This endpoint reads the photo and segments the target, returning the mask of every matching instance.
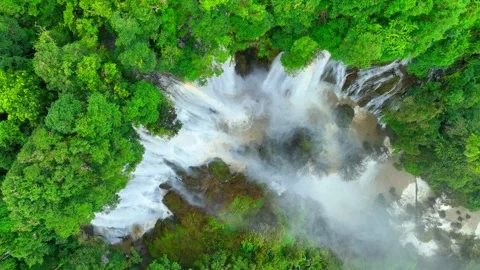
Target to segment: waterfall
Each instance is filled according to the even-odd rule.
[[[381,146],[378,151],[367,150],[359,134],[364,132],[371,137],[378,131],[375,124],[369,126],[365,124],[366,109],[378,113],[391,97],[402,88],[401,81],[403,77],[400,67],[406,63],[397,61],[385,66],[358,71],[355,78],[349,80],[348,68],[341,63],[331,60],[329,53],[324,51],[306,68],[294,75],[287,74],[280,63],[280,56],[274,60],[269,70],[257,69],[245,77],[235,74],[234,66],[227,63],[223,64],[223,74],[209,79],[205,85],[180,82],[160,74],[153,74],[148,78],[164,88],[173,102],[183,127],[175,137],[168,139],[152,136],[142,128],[137,130],[145,150],[143,158],[126,187],[118,193],[120,201],[114,208],[97,213],[92,223],[96,232],[113,244],[128,236],[139,237],[154,226],[156,221],[172,215],[162,202],[165,191],[158,186],[165,182],[176,185],[182,182],[170,164],[186,169],[193,166],[200,166],[215,158],[220,158],[228,164],[232,170],[242,172],[250,178],[265,184],[284,199],[283,206],[288,210],[295,211],[311,200],[320,206],[318,213],[311,212],[312,216],[321,216],[326,220],[328,232],[318,233],[318,227],[313,221],[309,228],[295,228],[312,234],[312,239],[335,249],[341,249],[340,242],[348,241],[352,249],[390,249],[399,238],[389,224],[389,214],[378,210],[375,200],[378,193],[388,193],[388,184],[381,190],[379,182],[386,179],[382,172],[388,150],[382,144],[384,138],[380,137],[377,143]],[[299,132],[306,133],[313,143],[313,151],[307,156],[284,148],[286,143]],[[357,107],[350,126],[341,125],[335,114],[339,104],[351,104],[362,101],[368,95],[372,96],[370,100],[364,102],[364,109]],[[372,93],[387,82],[393,82],[381,95]],[[371,130],[358,130],[358,125]],[[390,175],[404,176],[392,171]]]

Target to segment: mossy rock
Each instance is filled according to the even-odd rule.
[[[250,182],[241,174],[231,174],[226,164],[216,159],[212,170],[212,165],[193,168],[183,178],[187,189],[203,192],[207,201],[214,205],[220,205],[216,211],[189,205],[187,201],[172,189],[164,197],[163,201],[173,214],[171,218],[158,221],[153,231],[145,236],[145,242],[151,255],[155,259],[161,258],[166,255],[169,260],[178,262],[185,270],[194,266],[196,270],[206,256],[211,256],[221,251],[228,251],[234,256],[251,256],[253,265],[264,264],[263,259],[257,260],[257,256],[270,256],[274,246],[278,247],[284,233],[278,210],[274,204],[274,198],[265,195],[263,188],[256,184]],[[302,260],[304,266],[310,266],[314,269],[322,269],[332,261],[332,265],[340,265],[330,253],[321,253],[316,249],[296,243],[296,239],[291,239],[291,243],[281,243],[277,256],[264,265],[284,265],[277,262],[278,258],[289,260],[293,266],[297,259],[292,257],[284,258],[282,254],[298,255],[297,250],[303,253],[298,259],[307,258]],[[228,175],[228,181],[218,181],[219,173],[221,177]],[[287,269],[279,267],[266,269]],[[257,237],[260,242],[254,241]]]
[[[374,93],[378,95],[382,95],[392,90],[395,85],[398,84],[401,78],[397,76],[395,76],[395,77],[384,83],[379,87],[376,89]]]
[[[184,187],[189,193],[202,199],[207,212],[214,215],[221,211],[225,211],[237,196],[246,196],[256,200],[263,198],[264,188],[257,184],[250,181],[241,173],[233,173],[227,164],[220,159],[214,159],[206,165],[198,167],[190,167],[182,177],[182,182]]]
[[[224,181],[232,177],[232,175],[230,171],[229,166],[221,160],[220,159],[216,159],[207,165],[209,170],[216,179],[220,181]]]
[[[221,220],[227,223],[228,226],[236,228],[247,227],[254,215],[258,213],[259,209],[263,206],[264,202],[263,199],[254,199],[249,196],[238,196],[231,202],[227,210],[222,212],[218,215]]]
[[[161,184],[158,186],[162,189],[167,190],[171,190],[172,186],[167,182],[165,182]]]
[[[209,254],[219,249],[235,249],[239,247],[246,234],[246,230],[250,221],[255,219],[249,215],[255,215],[263,205],[263,200],[256,200],[246,196],[242,196],[236,197],[226,210],[217,216],[207,212],[203,209],[191,205],[178,194],[170,190],[165,196],[163,202],[174,214],[172,218],[158,221],[152,233],[145,236],[145,241],[152,257],[159,258],[165,254],[171,260],[179,262],[183,267],[194,267],[194,262],[199,259],[202,254]]]
[[[209,225],[211,217],[206,214],[199,208],[190,205],[179,195],[173,192],[168,192],[164,198],[165,205],[174,213],[174,217],[158,221],[152,233],[146,236],[145,241],[152,257],[159,258],[165,254],[171,260],[177,261],[184,266],[191,267],[200,254],[207,253],[210,247],[218,240],[215,236],[222,236],[215,234],[209,235]]]
[[[165,160],[165,162],[177,175],[182,176],[187,174],[187,173],[182,167],[178,165],[173,162],[171,162],[167,160]]]
[[[174,192],[169,192],[164,196],[163,201],[163,202],[175,215],[176,216],[183,216],[184,213],[195,210],[195,208],[194,207],[189,205],[180,195]]]

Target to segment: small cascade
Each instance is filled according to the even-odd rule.
[[[407,77],[402,69],[407,63],[407,61],[395,61],[387,65],[374,67],[364,70],[360,70],[355,73],[349,75],[356,77],[351,84],[344,88],[341,94],[351,97],[354,102],[372,112],[378,116],[380,116],[380,109],[387,105],[391,98],[405,90],[407,85],[404,81]]]

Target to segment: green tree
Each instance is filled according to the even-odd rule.
[[[290,51],[282,55],[281,60],[282,64],[286,69],[287,71],[291,71],[300,69],[311,62],[315,58],[318,51],[318,44],[308,36],[307,37],[303,37],[295,41]]]
[[[158,88],[149,83],[145,81],[140,81],[133,85],[133,98],[127,102],[125,109],[127,116],[133,123],[146,125],[154,122],[158,119],[159,115],[159,111],[158,109],[162,96]]]
[[[45,112],[44,106],[49,103],[50,94],[39,86],[39,81],[37,77],[28,70],[6,71],[0,70],[0,168],[4,170],[8,170],[15,159],[16,155],[27,139],[32,130],[39,124],[41,118]],[[5,172],[0,171],[0,176],[4,176]]]
[[[163,255],[162,257],[154,261],[148,266],[148,270],[180,270],[183,268],[176,262],[172,262],[169,260],[168,259],[166,255]]]
[[[32,53],[32,44],[31,42],[33,31],[29,29],[21,27],[15,19],[4,15],[0,15],[0,35],[2,38],[0,41],[0,69],[6,69],[8,68],[25,69],[29,64],[28,55]]]
[[[399,108],[395,110],[385,109],[385,120],[397,135],[394,145],[397,151],[402,151],[401,162],[409,172],[424,177],[434,189],[444,192],[455,193],[459,203],[466,203],[468,207],[475,209],[480,207],[480,201],[478,151],[478,136],[480,129],[478,110],[480,106],[479,92],[480,62],[473,57],[452,66],[438,82],[430,81],[419,87],[414,87],[409,90]]]
[[[45,238],[37,238],[34,247],[29,243],[18,243],[10,249],[12,256],[28,259],[29,264],[41,262],[42,254],[48,253],[48,249],[38,248],[53,238],[66,238],[79,232],[80,225],[89,222],[93,217],[93,213],[114,200],[116,192],[126,184],[128,176],[140,159],[143,149],[135,138],[134,130],[127,124],[122,124],[120,112],[116,105],[110,103],[100,94],[94,92],[88,100],[88,104],[82,116],[77,119],[75,129],[78,135],[64,137],[65,127],[62,123],[55,123],[53,118],[48,118],[58,134],[41,127],[36,130],[22,149],[3,183],[2,190],[12,218],[15,223],[14,232],[26,232],[37,233],[45,230]]]
[[[467,158],[467,162],[472,166],[473,171],[479,174],[480,174],[480,137],[475,134],[472,134],[467,138],[465,146],[465,151],[464,153]]]
[[[0,113],[5,114],[8,120],[15,120],[20,122],[24,122],[28,121],[33,122],[37,120],[42,111],[41,106],[42,106],[41,93],[42,91],[38,84],[36,77],[26,71],[18,71],[13,73],[7,73],[0,69]]]
[[[82,106],[81,102],[76,99],[73,95],[66,94],[61,96],[57,101],[52,104],[45,119],[45,124],[49,129],[65,134],[70,134],[74,132],[75,128],[75,123],[79,116],[82,111]]]

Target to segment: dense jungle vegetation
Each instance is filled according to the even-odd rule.
[[[398,110],[384,109],[385,120],[397,135],[395,146],[400,153],[401,162],[409,172],[415,175],[421,175],[434,189],[445,192],[457,200],[457,203],[464,204],[472,209],[480,209],[480,73],[480,60],[477,56],[462,59],[447,70],[443,71],[438,79],[431,80],[420,86],[416,86],[408,90]]]
[[[109,247],[84,236],[81,229],[103,206],[116,203],[115,193],[126,185],[130,173],[140,161],[143,151],[133,127],[144,126],[156,135],[173,136],[180,127],[171,104],[154,85],[141,79],[143,75],[155,71],[171,73],[184,80],[202,80],[221,72],[220,64],[236,53],[253,47],[261,59],[271,60],[282,51],[281,63],[292,73],[308,64],[320,50],[329,50],[334,58],[352,66],[362,68],[402,58],[412,58],[407,70],[425,82],[407,91],[404,101],[397,110],[386,110],[385,118],[397,135],[396,146],[404,166],[412,173],[423,176],[435,188],[456,194],[472,208],[480,208],[480,118],[479,59],[480,2],[475,0],[359,0],[43,0],[0,0],[0,269],[125,269],[145,266],[135,251],[127,259],[116,250],[109,251],[110,262],[106,265],[97,260]],[[269,258],[290,269],[327,267],[323,255],[300,244],[280,244],[265,239],[269,236],[235,236],[238,243],[210,251],[198,262],[179,262],[202,269],[222,269],[227,263],[246,270],[251,263],[260,265],[265,250],[273,250]],[[151,254],[157,257],[149,269],[180,269],[173,252],[154,249]],[[222,236],[222,226],[200,215],[195,217],[208,224]],[[171,227],[167,234],[174,243],[179,235],[190,233]],[[432,69],[438,70],[430,81],[427,76]],[[265,262],[263,269],[273,269]]]

